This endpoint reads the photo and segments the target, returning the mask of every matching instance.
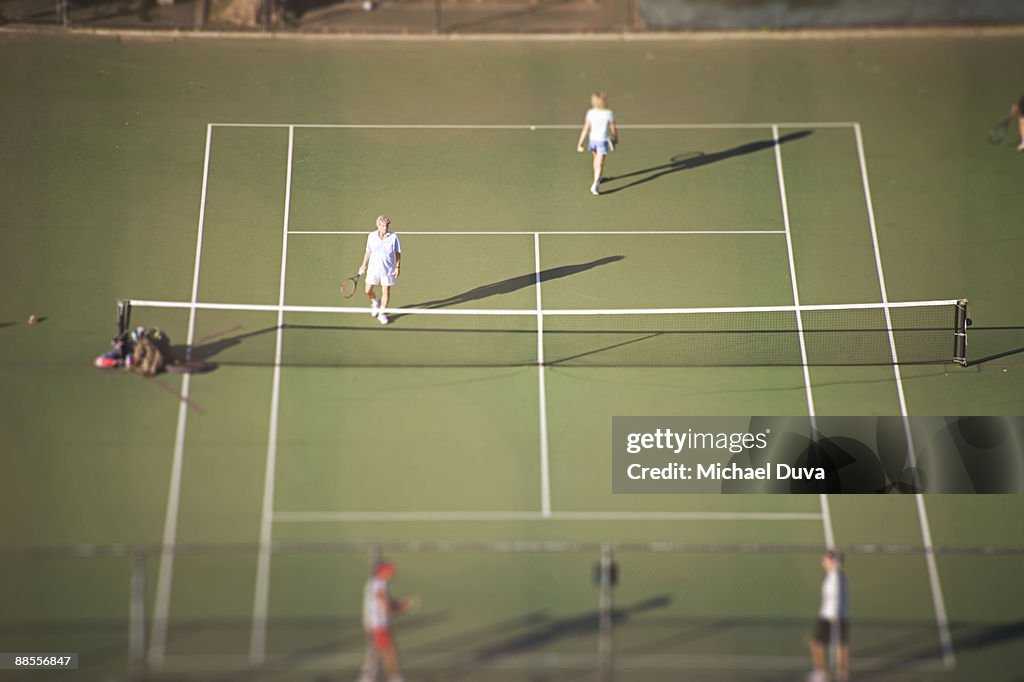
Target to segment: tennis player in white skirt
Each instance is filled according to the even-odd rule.
[[[593,182],[589,190],[595,196],[599,195],[599,188],[606,156],[613,150],[618,141],[618,136],[613,112],[608,108],[606,96],[601,92],[594,92],[591,96],[591,108],[587,111],[584,123],[577,146],[577,151],[582,153],[584,149],[584,141],[589,137],[588,149],[593,154]]]

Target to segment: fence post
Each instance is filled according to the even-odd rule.
[[[610,544],[602,543],[599,573],[599,639],[598,643],[599,655],[599,679],[603,682],[611,682],[613,675],[613,601],[614,566],[612,549]]]
[[[271,29],[274,9],[274,0],[262,0],[261,5],[261,29],[264,33]]]
[[[193,28],[196,30],[202,30],[206,28],[209,14],[209,0],[196,0],[194,5],[193,22]]]
[[[133,549],[131,555],[130,602],[129,625],[129,651],[130,675],[132,679],[144,677],[146,663],[145,648],[145,629],[146,555],[143,550]]]
[[[441,33],[442,23],[442,7],[441,0],[434,0],[434,33],[437,34]]]
[[[72,0],[56,0],[56,8],[58,21],[62,27],[71,27],[70,2]]]

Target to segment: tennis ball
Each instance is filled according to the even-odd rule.
[[[27,322],[28,325],[36,325],[38,322],[38,317],[33,314],[28,317]]]

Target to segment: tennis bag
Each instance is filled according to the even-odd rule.
[[[133,350],[131,368],[133,372],[147,376],[153,376],[163,371],[167,365],[171,365],[176,362],[172,350],[169,337],[159,328],[151,328],[138,336]]]

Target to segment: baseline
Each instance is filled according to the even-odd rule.
[[[631,521],[641,522],[658,521],[820,521],[823,515],[813,512],[728,512],[586,511],[552,511],[547,513],[532,511],[288,511],[278,511],[273,514],[273,521],[279,523],[370,522],[488,522],[515,521]]]
[[[540,235],[651,235],[762,235],[767,234],[778,235],[785,234],[785,230],[771,229],[767,230],[617,230],[599,231],[577,230],[539,230],[529,231],[507,230],[483,231],[401,231],[401,235],[454,236],[486,236],[519,235],[525,236]],[[290,230],[289,235],[366,235],[370,230]]]
[[[578,130],[581,124],[386,124],[358,124],[268,123],[216,122],[207,125],[219,127],[352,129],[446,130]],[[751,123],[678,123],[656,124],[627,124],[618,127],[622,129],[652,130],[669,129],[769,129],[774,125],[781,127],[834,128],[850,128],[860,124],[856,122],[753,122]]]

